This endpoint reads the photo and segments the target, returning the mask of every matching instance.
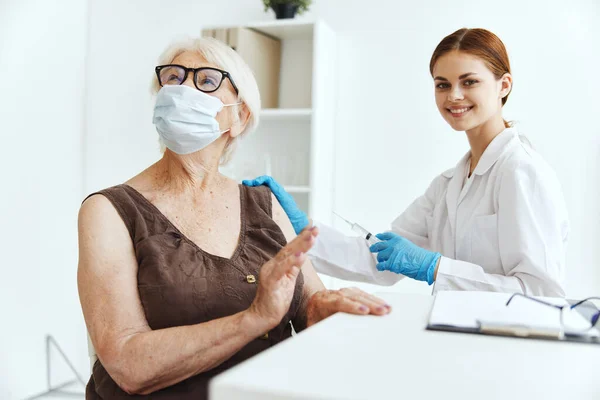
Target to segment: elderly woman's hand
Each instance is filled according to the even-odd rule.
[[[368,314],[381,315],[387,314],[391,311],[391,307],[382,300],[359,289],[355,288],[344,288],[339,290],[325,290],[315,293],[309,300],[307,311],[307,326],[310,326],[338,312],[364,315]]]
[[[293,240],[283,247],[275,257],[262,266],[259,274],[257,294],[248,311],[269,329],[280,323],[285,314],[289,309],[294,292],[297,278],[301,268],[306,258],[306,253],[313,245],[318,234],[318,228],[313,227],[305,229]]]

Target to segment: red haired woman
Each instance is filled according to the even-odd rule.
[[[437,176],[423,195],[415,200],[391,225],[391,231],[376,235],[382,241],[369,247],[364,238],[352,238],[315,221],[321,232],[309,256],[318,272],[345,279],[390,285],[405,276],[433,284],[435,290],[478,290],[564,297],[562,284],[569,225],[562,192],[555,173],[514,127],[503,119],[502,108],[511,92],[513,80],[505,46],[497,36],[487,30],[465,28],[452,33],[440,42],[432,55],[430,67],[438,110],[452,128],[466,133],[471,149],[453,168]],[[282,205],[297,232],[309,224],[308,217],[297,208],[292,198],[272,178],[265,176],[244,183],[250,186],[264,184],[269,186]],[[377,253],[376,262],[370,253]]]

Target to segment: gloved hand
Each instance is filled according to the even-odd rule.
[[[441,254],[426,250],[414,244],[408,240],[393,232],[383,232],[375,236],[382,241],[370,246],[370,251],[374,253],[378,253],[377,257],[378,263],[376,267],[380,271],[391,271],[421,281],[425,281],[430,285],[433,283],[436,266]]]
[[[271,177],[266,175],[264,175],[252,180],[243,180],[242,183],[247,186],[252,187],[263,185],[268,186],[279,202],[290,220],[297,236],[309,223],[309,220],[306,214],[298,208],[292,196],[286,192],[284,188]]]

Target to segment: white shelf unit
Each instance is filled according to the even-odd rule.
[[[277,109],[271,108],[273,109],[265,109],[261,110],[260,117],[262,121],[283,120],[281,121],[292,119],[296,120],[301,119],[310,119],[312,113],[312,109],[308,108],[302,109],[296,109],[290,108],[286,109],[276,108]]]
[[[334,123],[336,86],[336,34],[322,21],[308,22],[300,20],[280,20],[243,26],[281,40],[281,52],[279,86],[279,103],[277,108],[262,109],[260,116],[260,123],[256,132],[243,138],[230,163],[222,168],[222,172],[239,181],[262,175],[272,175],[293,196],[299,207],[316,220],[331,225],[333,216],[334,172]],[[321,275],[321,279],[327,288],[333,288],[335,283],[333,278]],[[206,29],[234,28],[233,27],[209,27]]]
[[[336,35],[323,21],[279,20],[242,26],[281,40],[281,61],[279,87],[279,107],[261,110],[260,121],[257,131],[243,138],[230,163],[221,169],[226,174],[239,181],[265,174],[273,176],[295,199],[300,208],[307,212],[310,217],[328,224],[332,222],[334,159],[334,124],[336,68]],[[231,26],[219,26],[206,29],[235,28]]]

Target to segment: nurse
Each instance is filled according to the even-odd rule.
[[[369,247],[364,238],[347,236],[314,220],[321,233],[309,254],[317,272],[348,280],[390,285],[405,277],[436,284],[433,290],[475,290],[518,293],[533,295],[564,297],[563,280],[569,224],[562,191],[554,171],[519,133],[517,129],[503,119],[502,109],[512,89],[513,80],[505,46],[497,36],[487,30],[463,28],[444,38],[435,49],[430,62],[430,71],[433,81],[436,104],[443,118],[455,131],[464,131],[471,149],[455,166],[436,177],[425,192],[391,223],[391,230],[377,235],[382,241]],[[311,222],[279,184],[270,177],[264,176],[243,183],[250,186],[268,185],[288,215],[297,233]]]

